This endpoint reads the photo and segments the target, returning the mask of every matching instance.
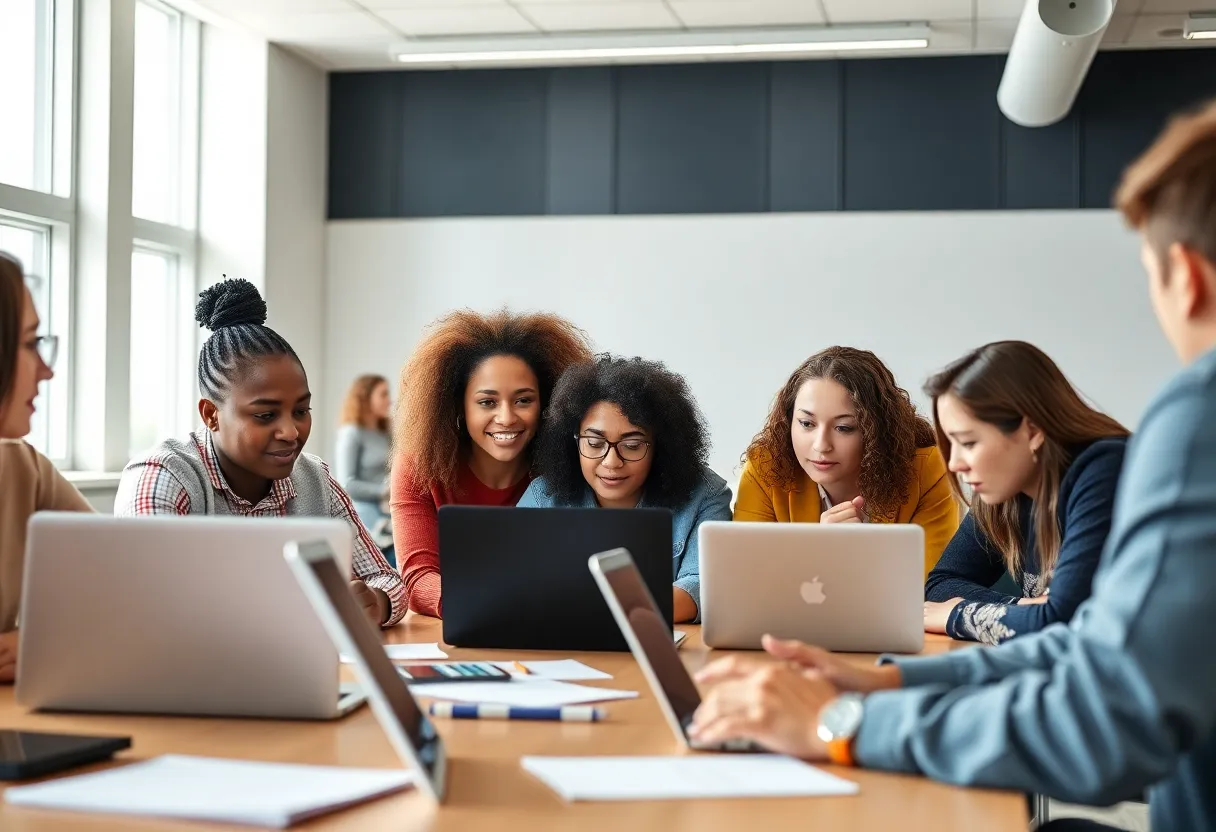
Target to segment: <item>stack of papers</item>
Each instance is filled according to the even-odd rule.
[[[514,678],[524,680],[538,680],[542,679],[568,681],[610,680],[612,675],[591,667],[579,661],[571,660],[526,661],[520,662],[529,672],[528,674],[520,673],[514,662],[506,661],[494,662],[495,666],[510,673]]]
[[[637,692],[594,687],[544,679],[538,679],[531,681],[430,683],[413,685],[410,690],[415,696],[460,702],[500,704],[519,707],[557,707],[605,701],[637,698]]]
[[[439,660],[448,658],[448,654],[439,648],[438,643],[418,643],[414,644],[397,644],[385,645],[385,653],[391,661],[414,661]],[[339,660],[343,663],[350,664],[354,662],[353,657],[342,653]]]
[[[413,774],[403,771],[252,762],[169,755],[148,761],[28,786],[11,787],[4,792],[4,799],[13,805],[82,812],[131,814],[282,828],[304,820],[401,790],[412,784]]]
[[[740,754],[652,757],[525,757],[520,761],[525,770],[542,781],[567,801],[605,801],[820,796],[857,794],[858,784],[826,773],[795,759],[778,755]]]

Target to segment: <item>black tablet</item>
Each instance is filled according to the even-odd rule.
[[[103,737],[6,730],[0,730],[0,780],[24,780],[106,760],[118,752],[131,747],[131,739],[127,737]]]

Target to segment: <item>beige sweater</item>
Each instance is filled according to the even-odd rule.
[[[60,474],[48,460],[25,442],[0,441],[0,633],[16,628],[22,583],[28,519],[36,512],[49,510],[89,512],[93,509],[80,492]]]

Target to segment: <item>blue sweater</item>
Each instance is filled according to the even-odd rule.
[[[731,521],[731,492],[725,480],[707,467],[702,481],[686,504],[673,509],[672,539],[673,585],[690,594],[697,607],[696,621],[700,621],[700,592],[698,526],[705,520]],[[519,508],[567,507],[580,508],[595,508],[598,504],[590,487],[585,489],[581,500],[571,503],[560,503],[548,492],[544,477],[540,477],[533,481],[518,503]],[[644,495],[638,507],[648,506]]]
[[[860,765],[885,770],[922,773],[948,783],[1013,789],[1077,803],[1108,805],[1148,790],[1152,832],[1193,832],[1216,829],[1216,666],[1203,640],[1216,630],[1216,358],[1214,349],[1177,376],[1153,401],[1129,446],[1111,530],[1090,597],[1070,621],[992,649],[957,650],[941,656],[893,660],[900,668],[905,689],[867,695],[854,753]]]
[[[1016,597],[989,589],[1007,571],[999,551],[979,530],[973,514],[969,513],[926,580],[926,600],[940,602],[962,597],[947,621],[947,633],[954,638],[997,644],[1014,637],[1038,631],[1052,623],[1070,621],[1078,606],[1091,595],[1092,581],[1111,526],[1111,518],[1127,440],[1121,437],[1098,440],[1077,448],[1061,480],[1057,511],[1061,540],[1059,555],[1050,579],[1046,603],[1018,606]],[[1021,494],[1017,497],[1023,557],[1019,574],[1013,576],[1026,598],[1042,595],[1048,576],[1042,576],[1034,533],[1035,507],[1031,499]]]

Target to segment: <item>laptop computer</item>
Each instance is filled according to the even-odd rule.
[[[646,585],[657,600],[670,637],[673,613],[672,516],[668,509],[520,508],[444,506],[439,509],[439,558],[443,592],[443,639],[449,644],[461,647],[586,651],[625,651],[629,648],[586,568],[588,556],[621,546],[631,550]]]
[[[282,557],[284,543],[296,539],[326,539],[339,558],[342,575],[349,575],[352,532],[347,522],[335,519],[213,517],[209,516],[120,518],[71,513],[43,513],[30,519],[22,594],[16,700],[28,708],[44,710],[328,720],[346,714],[366,700],[356,685],[340,686],[338,653]]]
[[[765,750],[750,741],[733,741],[712,746],[696,743],[688,737],[687,731],[701,702],[699,691],[684,665],[670,636],[670,628],[665,622],[626,548],[592,555],[588,561],[589,568],[621,632],[640,667],[673,733],[686,747],[703,750],[754,752]]]
[[[370,707],[394,749],[406,767],[417,774],[417,787],[437,801],[442,802],[446,791],[446,750],[433,725],[412,695],[398,670],[387,657],[376,631],[355,602],[347,587],[346,573],[339,568],[329,544],[323,541],[289,542],[284,548],[283,557],[337,650],[352,657],[355,670],[369,698]]]
[[[763,634],[804,641],[832,651],[914,653],[923,650],[924,555],[923,528],[914,524],[838,524],[729,522],[709,521],[699,526],[702,638],[707,647],[760,649]]]

